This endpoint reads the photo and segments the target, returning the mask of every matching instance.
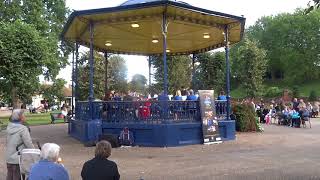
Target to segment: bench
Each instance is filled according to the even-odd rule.
[[[53,123],[57,120],[63,120],[65,123],[67,119],[67,117],[61,117],[62,113],[61,115],[61,112],[56,112],[58,113],[50,113],[51,119],[51,124],[55,124]]]

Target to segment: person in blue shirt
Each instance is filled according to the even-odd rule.
[[[69,175],[67,171],[62,164],[61,165],[58,161],[60,149],[60,146],[56,144],[52,143],[47,143],[42,146],[40,157],[41,155],[41,160],[37,163],[32,166],[30,171],[29,180],[69,180]]]
[[[198,100],[198,98],[195,94],[194,96],[194,92],[191,88],[189,91],[189,97],[188,95],[186,100],[189,100],[194,101]]]
[[[225,91],[221,91],[219,97],[218,95],[218,100],[227,100],[226,96],[224,92]]]

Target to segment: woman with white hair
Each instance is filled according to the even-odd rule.
[[[60,146],[54,143],[47,143],[42,146],[40,157],[41,155],[41,160],[37,163],[32,166],[30,173],[29,180],[69,180],[69,175],[66,169],[62,165],[58,163],[59,154],[60,150]]]
[[[6,180],[20,180],[21,175],[20,174],[19,160],[18,151],[19,151],[25,148],[34,148],[29,131],[27,127],[23,125],[26,121],[26,119],[24,115],[24,111],[21,109],[14,109],[10,118],[10,122],[9,122],[7,127],[6,152],[7,174],[7,176]]]

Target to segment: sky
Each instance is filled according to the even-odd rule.
[[[183,0],[186,2],[194,6],[215,11],[226,13],[239,16],[243,15],[246,19],[246,27],[254,24],[259,18],[263,16],[274,15],[285,12],[293,12],[297,8],[304,8],[310,0]],[[66,0],[66,5],[72,10],[79,10],[92,9],[117,6],[126,1],[124,0]],[[142,74],[148,78],[148,65],[147,58],[142,56],[122,56],[125,58],[128,69],[128,80],[130,80],[134,74]],[[58,78],[62,78],[66,79],[69,84],[71,81],[71,68],[72,67],[68,66],[59,73]],[[71,62],[71,58],[69,58],[69,62]]]

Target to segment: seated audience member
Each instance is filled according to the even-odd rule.
[[[304,101],[302,100],[304,99],[300,99],[300,100],[299,104],[297,108],[300,109],[296,112],[299,112],[300,117],[302,117],[302,112],[303,114],[304,108],[305,110],[307,106],[306,105]]]
[[[172,99],[175,100],[181,101],[182,99],[181,91],[179,90],[177,90],[176,92],[176,96]]]
[[[294,98],[292,103],[293,107],[293,108],[295,111],[299,111],[298,105],[299,107],[299,100],[298,102],[297,98]]]
[[[111,144],[107,141],[101,141],[96,144],[95,155],[95,157],[84,164],[81,172],[81,176],[83,180],[119,180],[120,178],[120,174],[119,174],[117,166],[115,162],[108,160],[108,158],[111,154],[111,150],[112,150]]]
[[[300,127],[300,123],[301,124],[299,112],[298,112],[293,109],[290,113],[291,121],[291,127]]]
[[[59,156],[60,148],[61,147],[56,144],[52,143],[47,143],[42,146],[40,157],[41,155],[41,160],[37,163],[32,166],[30,173],[29,180],[69,180],[69,176],[67,171],[62,164],[59,164],[58,161]]]
[[[226,96],[223,90],[222,92],[221,90],[220,94],[217,99],[220,100],[227,100]]]
[[[302,109],[302,112],[303,110],[301,118],[301,122],[304,128],[305,126],[306,128],[306,123],[304,122],[309,121],[310,129],[311,127],[311,123],[309,117],[310,119],[310,116],[311,112],[306,108]]]
[[[269,112],[269,110],[266,105],[262,104],[261,106],[262,112],[262,117],[259,119],[263,122],[260,123],[266,123],[265,118]]]
[[[189,96],[187,96],[187,100],[191,100],[194,101],[198,100],[198,98],[195,94],[194,96],[194,92],[191,88],[191,90],[189,90]]]
[[[67,120],[68,111],[66,107],[63,107],[62,112],[61,110],[61,115],[63,116],[65,123]]]
[[[187,90],[183,85],[181,88],[182,89],[181,92],[181,96],[187,96],[188,91]]]
[[[288,107],[286,106],[284,106],[284,109],[282,111],[280,116],[279,117],[281,121],[280,125],[281,124],[284,125],[288,125],[289,123],[288,124],[289,120],[290,117],[289,116],[290,111]]]
[[[122,101],[122,99],[120,95],[118,95],[120,94],[116,92],[114,95],[113,100],[114,101]]]
[[[312,112],[312,108],[313,108],[312,104],[309,102],[308,101],[306,108],[310,113]]]
[[[312,117],[316,118],[319,114],[319,106],[318,102],[314,102],[313,104],[312,111]]]

